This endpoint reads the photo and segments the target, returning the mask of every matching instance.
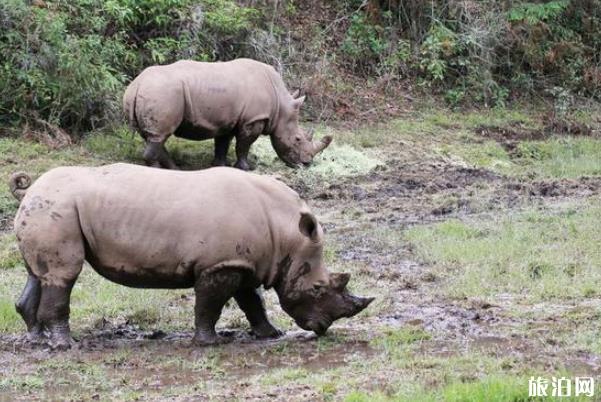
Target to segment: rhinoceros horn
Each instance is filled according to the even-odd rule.
[[[346,313],[343,317],[351,317],[357,314],[366,308],[375,298],[373,297],[362,297],[351,295],[348,296],[349,304]]]
[[[332,137],[330,136],[325,136],[319,141],[313,141],[313,149],[314,147],[313,156],[314,156],[325,149],[325,148],[329,146],[332,141]]]
[[[350,279],[350,274],[346,273],[333,273],[330,277],[330,287],[337,292],[343,293],[344,306],[342,307],[342,311],[339,312],[340,316],[336,318],[345,317],[351,317],[357,314],[366,308],[375,298],[371,297],[361,297],[350,294],[346,289],[346,287]]]

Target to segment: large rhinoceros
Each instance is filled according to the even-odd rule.
[[[328,137],[316,142],[298,126],[299,111],[305,96],[291,95],[286,88],[281,77],[271,66],[249,59],[238,59],[233,61],[212,63],[191,61],[181,61],[168,65],[148,67],[127,87],[123,99],[124,111],[131,126],[141,134],[146,142],[144,158],[148,165],[156,167],[176,168],[163,145],[170,135],[195,140],[215,139],[215,151],[214,166],[227,166],[227,153],[232,138],[236,137],[237,162],[234,166],[246,171],[250,168],[247,159],[250,147],[260,134],[270,135],[272,144],[278,156],[288,165],[294,167],[310,164],[314,156],[328,146],[333,138]]]
[[[214,327],[226,302],[233,297],[247,316],[253,332],[259,337],[273,337],[281,334],[267,319],[261,297],[256,291],[257,287],[274,288],[284,309],[300,327],[321,334],[338,318],[355,316],[374,299],[353,296],[346,289],[350,274],[328,272],[323,261],[323,234],[319,223],[295,191],[275,179],[224,167],[218,167],[196,172],[161,170],[127,164],[115,164],[102,167],[61,167],[47,172],[28,188],[30,182],[23,173],[12,178],[11,188],[17,197],[24,196],[14,222],[17,239],[29,276],[24,290],[16,305],[26,324],[31,338],[41,339],[46,328],[50,334],[49,345],[60,348],[71,345],[68,317],[70,293],[85,260],[102,276],[119,284],[142,288],[194,288],[196,295],[194,343],[209,344],[221,341]]]

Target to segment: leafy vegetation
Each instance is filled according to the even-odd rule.
[[[170,62],[183,58],[210,60],[235,56],[235,43],[258,18],[259,12],[253,8],[239,6],[231,0],[207,0],[199,2],[188,0],[156,0],[140,2],[129,0],[115,0],[107,1],[91,0],[35,2],[31,4],[23,0],[5,0],[0,3],[0,51],[4,56],[0,66],[0,123],[4,126],[16,126],[27,122],[34,130],[55,131],[60,128],[67,129],[73,135],[108,125],[120,116],[120,100],[124,85],[145,67],[153,64]],[[223,55],[224,47],[229,52]]]
[[[251,7],[234,0],[156,0],[141,2],[130,0],[101,0],[47,1],[3,0],[0,4],[0,52],[5,56],[0,63],[0,124],[7,128],[26,127],[25,133],[43,133],[44,137],[77,136],[113,123],[119,119],[121,96],[125,85],[145,67],[185,58],[205,61],[226,60],[238,57],[252,57],[275,65],[295,81],[307,82],[307,71],[314,71],[318,81],[323,73],[329,82],[315,85],[314,91],[330,91],[329,95],[317,93],[315,103],[325,96],[324,108],[338,108],[338,102],[331,99],[332,93],[349,95],[354,87],[332,78],[341,68],[359,79],[385,78],[387,83],[410,78],[421,88],[439,94],[452,105],[473,101],[481,105],[500,106],[525,93],[543,94],[570,108],[574,95],[599,98],[601,86],[601,29],[600,0],[566,0],[543,2],[513,1],[451,2],[447,0],[414,3],[346,0],[333,6],[339,17],[330,22],[317,24],[311,31],[303,31],[295,16],[311,6],[289,1],[271,6],[258,2]],[[341,43],[329,44],[327,39],[334,30]]]
[[[395,62],[402,65],[401,71],[417,77],[422,84],[444,94],[448,103],[457,104],[469,99],[489,105],[504,105],[510,96],[558,87],[581,95],[597,97],[601,94],[601,71],[599,65],[601,22],[601,3],[597,0],[565,0],[542,2],[517,1],[511,2],[485,1],[452,2],[447,0],[427,2],[394,2],[371,0],[364,2],[358,9],[355,1],[347,1],[349,10],[353,10],[342,51],[379,71],[391,60],[382,55],[402,54]],[[405,43],[409,43],[410,51],[406,51]]]

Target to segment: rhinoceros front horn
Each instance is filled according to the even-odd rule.
[[[348,313],[347,317],[351,317],[357,314],[366,308],[376,298],[372,297],[360,297],[350,295],[350,302],[352,305]]]
[[[332,141],[332,137],[330,136],[325,136],[324,138],[319,141],[315,141],[313,142],[314,150],[313,156],[317,155],[318,153],[322,151],[329,146]]]

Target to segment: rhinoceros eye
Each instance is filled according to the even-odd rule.
[[[296,142],[300,142],[301,141],[301,137],[300,136],[296,136],[295,139]]]

